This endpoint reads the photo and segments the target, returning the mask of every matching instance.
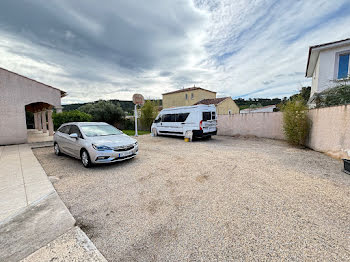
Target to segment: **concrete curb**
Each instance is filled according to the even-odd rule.
[[[66,232],[75,225],[75,220],[56,192],[54,192],[41,200],[31,204],[26,208],[15,215],[4,221],[0,225],[0,261],[17,261],[22,259]]]
[[[86,235],[80,228],[76,226],[67,232],[45,246],[41,248],[21,261],[22,262],[50,261],[72,261],[79,262],[92,261],[105,262],[107,261],[91,241]]]

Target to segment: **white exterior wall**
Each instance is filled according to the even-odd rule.
[[[39,102],[43,102],[55,106],[61,106],[61,91],[57,89],[51,88],[45,85],[8,71],[0,68],[0,145],[27,143],[27,132],[25,114],[25,106],[32,103]]]
[[[310,96],[311,98],[316,91],[317,93],[318,87],[318,81],[320,64],[320,60],[318,57],[317,61],[313,75],[312,80],[311,92]]]
[[[312,87],[317,87],[316,92],[321,92],[336,85],[333,81],[337,79],[338,71],[338,55],[339,53],[348,51],[350,54],[350,45],[346,45],[348,46],[344,46],[336,48],[332,48],[320,51],[320,52],[317,64],[315,68],[314,75],[316,72],[316,78],[313,78],[312,82]],[[313,93],[311,91],[311,96]]]

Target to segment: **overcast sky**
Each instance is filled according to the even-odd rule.
[[[286,0],[281,1],[265,0],[149,0],[145,1],[133,0],[74,0],[0,0],[0,66],[61,89],[69,93],[62,103],[84,102],[102,99],[114,99],[131,100],[132,94],[141,93],[147,98],[161,98],[161,93],[195,85],[218,92],[218,96],[248,97],[283,97],[295,93],[304,85],[310,84],[310,80],[304,77],[309,46],[339,40],[350,37],[350,0],[331,1],[327,0],[310,1]]]

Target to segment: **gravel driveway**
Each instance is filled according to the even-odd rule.
[[[135,159],[125,162],[85,169],[79,161],[65,156],[56,157],[51,148],[34,149],[35,154],[52,180],[57,191],[79,224],[101,252],[110,261],[240,261],[253,260],[276,261],[288,260],[297,261],[350,261],[350,176],[341,172],[341,162],[310,150],[295,149],[280,141],[249,138],[215,137],[211,140],[186,143],[180,138],[139,136],[140,153]]]

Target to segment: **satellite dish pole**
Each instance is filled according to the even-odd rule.
[[[137,105],[143,105],[144,103],[144,97],[140,94],[134,94],[133,97],[133,103],[135,104],[134,109],[135,126],[135,135],[137,138],[138,134],[137,122],[138,116],[137,109]]]

